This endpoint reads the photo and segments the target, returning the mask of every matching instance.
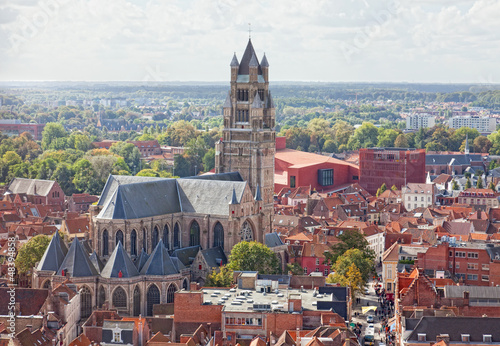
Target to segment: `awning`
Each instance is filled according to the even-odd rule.
[[[375,311],[377,310],[377,306],[363,306],[362,309],[362,313],[365,314],[370,311]]]

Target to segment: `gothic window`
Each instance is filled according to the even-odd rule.
[[[176,223],[174,227],[174,235],[173,244],[174,248],[179,248],[180,246],[180,232],[178,223]]]
[[[108,245],[109,238],[108,231],[106,230],[104,230],[102,236],[102,243],[103,241],[102,248],[102,254],[103,256],[107,256],[109,254]]]
[[[220,246],[223,250],[224,248],[224,231],[223,227],[220,222],[217,222],[214,228],[214,239],[213,246],[215,247]]]
[[[252,241],[253,239],[253,232],[249,222],[247,221],[245,221],[241,227],[240,233],[240,237],[241,241]]]
[[[123,236],[123,232],[120,230],[119,229],[116,233],[115,237],[115,241],[116,247],[120,241],[121,242],[123,247],[124,245]]]
[[[100,286],[98,296],[98,304],[97,304],[100,309],[103,305],[105,301],[106,296],[105,295],[105,290],[103,286]]]
[[[143,228],[143,249],[147,250],[147,245],[146,232],[146,228]]]
[[[193,246],[200,245],[200,229],[199,224],[195,221],[193,221],[190,228],[190,246]]]
[[[50,287],[50,280],[46,280],[43,285],[44,290],[45,289],[49,289]]]
[[[174,301],[174,295],[176,291],[176,287],[175,284],[170,284],[167,291],[167,303],[173,303]]]
[[[137,233],[135,229],[133,229],[131,233],[130,239],[131,245],[131,255],[136,256],[137,256]]]
[[[258,92],[259,96],[261,101],[264,101],[264,91],[263,89],[259,89]]]
[[[183,288],[184,290],[188,290],[188,280],[186,279],[184,279],[183,284]]]
[[[133,297],[133,315],[135,316],[139,316],[141,312],[140,310],[140,306],[141,300],[139,287],[137,285],[134,290]]]
[[[156,225],[153,230],[152,237],[152,250],[155,249],[158,243],[159,233],[158,227]]]
[[[84,287],[80,290],[80,299],[81,319],[85,319],[89,317],[92,311],[92,298],[90,289],[86,286],[82,286]]]
[[[163,231],[163,242],[166,248],[169,249],[169,228],[167,224],[165,224]]]
[[[127,306],[127,299],[126,294],[123,288],[119,287],[117,287],[113,293],[113,299],[112,297],[113,305],[114,307],[119,308],[126,308]]]
[[[153,314],[153,305],[161,303],[160,302],[160,292],[157,286],[153,284],[149,288],[147,292],[147,316],[152,316]]]

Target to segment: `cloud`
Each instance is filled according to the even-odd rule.
[[[4,80],[144,80],[154,71],[166,80],[227,80],[229,62],[234,51],[241,57],[248,37],[248,22],[252,22],[252,40],[260,58],[265,50],[271,65],[272,80],[378,81],[477,81],[480,75],[490,75],[497,67],[499,24],[494,13],[500,13],[500,2],[491,0],[463,1],[435,0],[431,1],[389,0],[289,1],[197,0],[146,1],[132,0],[22,0],[12,4],[0,5],[0,77]]]

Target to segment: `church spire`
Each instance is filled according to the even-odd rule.
[[[232,60],[230,64],[231,67],[238,67],[239,65],[238,58],[237,60],[236,53],[234,53]]]
[[[465,147],[465,155],[469,155],[470,152],[469,147],[468,138],[468,134],[466,134]]]

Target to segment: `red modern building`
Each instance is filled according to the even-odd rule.
[[[425,170],[425,149],[391,148],[367,148],[359,150],[359,184],[370,193],[375,195],[378,188],[384,183],[389,188],[394,185],[399,189],[408,183],[425,183],[426,179]]]
[[[357,165],[327,156],[306,152],[286,148],[286,137],[277,137],[276,142],[275,165],[275,181],[274,190],[276,193],[285,188],[295,188],[301,186],[306,186],[319,192],[328,192],[333,190],[337,187],[358,182],[359,178],[359,170]]]
[[[0,132],[7,135],[12,136],[16,136],[24,132],[27,132],[31,134],[35,140],[42,140],[42,132],[46,124],[26,123],[21,123],[20,120],[0,120]]]

